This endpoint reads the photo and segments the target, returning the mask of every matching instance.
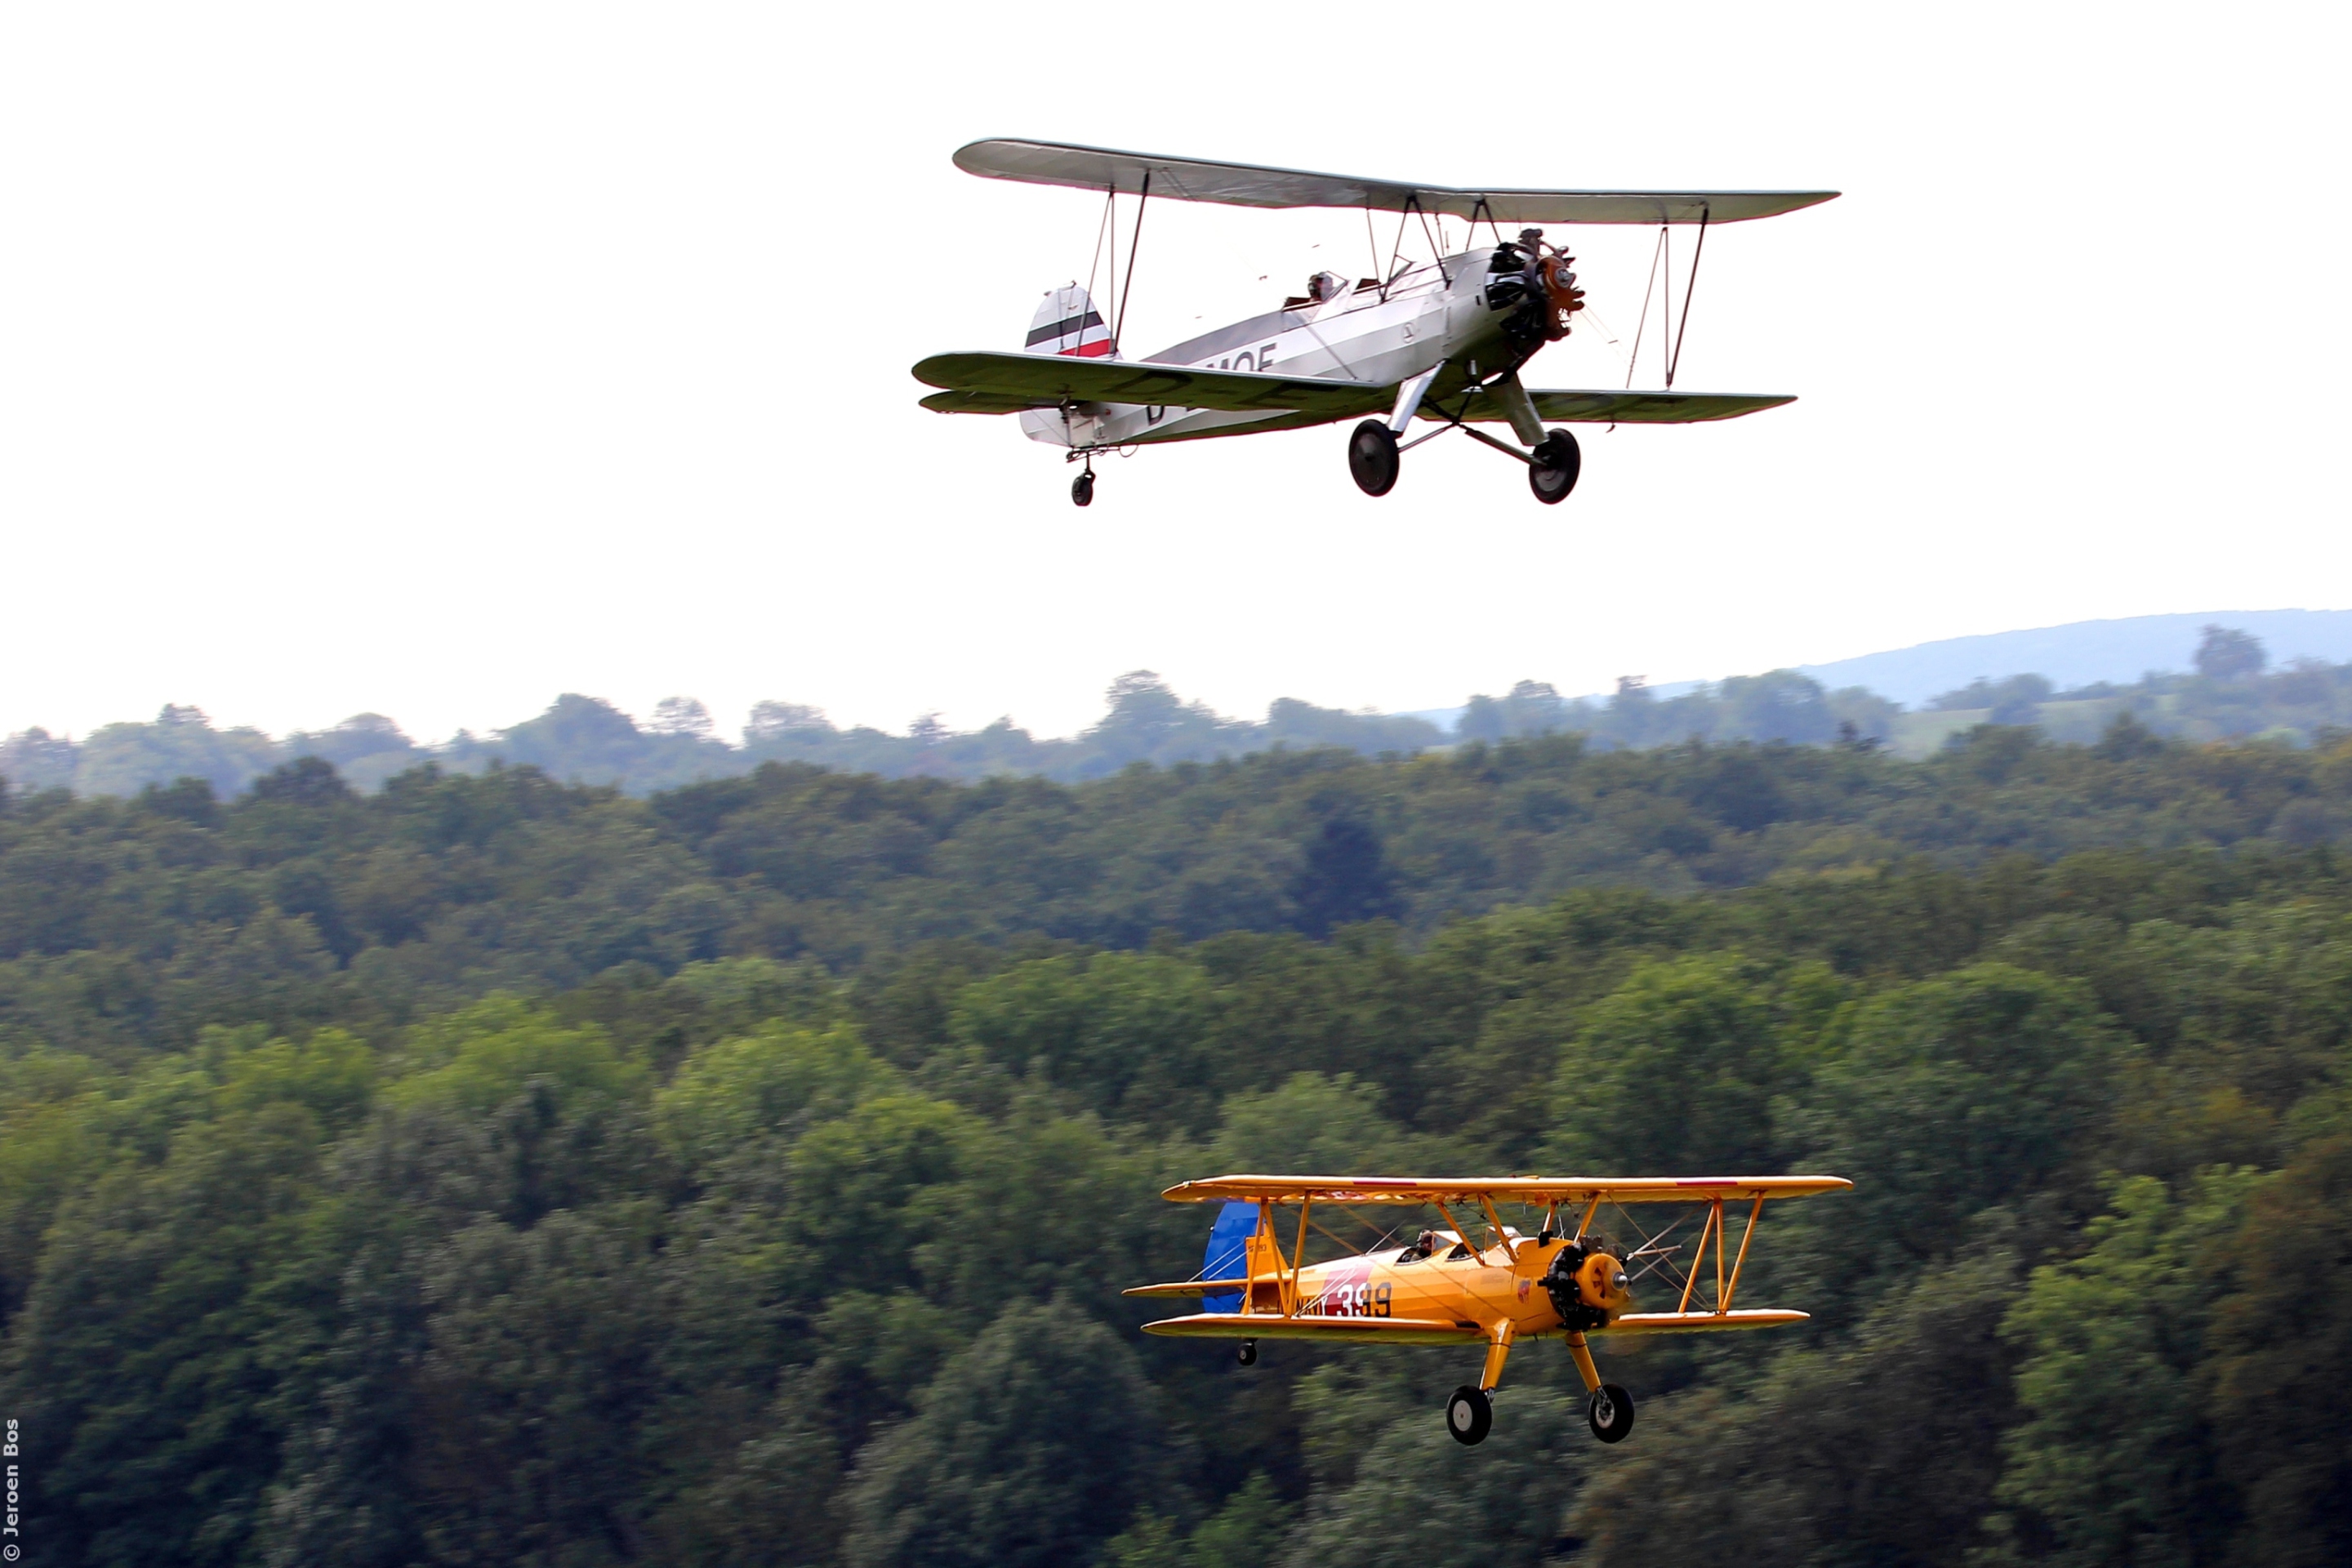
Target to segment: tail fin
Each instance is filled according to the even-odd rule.
[[[1258,1226],[1257,1205],[1234,1200],[1223,1205],[1214,1223],[1204,1256],[1202,1279],[1244,1279],[1249,1275],[1250,1238],[1255,1236]],[[1201,1310],[1209,1313],[1234,1313],[1240,1310],[1243,1292],[1237,1289],[1204,1294]]]
[[[1113,348],[1110,333],[1086,289],[1073,284],[1048,291],[1033,318],[1025,346],[1029,353],[1085,357],[1111,357]]]

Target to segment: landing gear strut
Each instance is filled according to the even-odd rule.
[[[1601,1382],[1582,1331],[1571,1331],[1566,1338],[1580,1375],[1588,1389],[1588,1423],[1595,1437],[1607,1445],[1620,1442],[1632,1432],[1635,1410],[1630,1394],[1620,1385]]]

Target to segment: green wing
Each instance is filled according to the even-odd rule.
[[[1692,423],[1727,419],[1796,401],[1792,395],[1741,395],[1648,391],[1529,389],[1538,415],[1544,421],[1565,423]],[[1465,418],[1467,422],[1506,423],[1507,418],[1492,399],[1482,394],[1474,397]],[[1452,407],[1440,411],[1433,404],[1425,402],[1420,413],[1423,418],[1453,418]]]
[[[918,380],[942,390],[922,399],[922,405],[939,412],[995,414],[1058,407],[1066,403],[1100,403],[1180,407],[1241,413],[1298,412],[1332,418],[1384,411],[1393,404],[1394,387],[1332,379],[1208,370],[1132,362],[1003,352],[966,352],[935,355],[919,362],[912,371]]]

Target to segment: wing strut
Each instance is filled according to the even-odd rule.
[[[1120,353],[1124,317],[1131,293],[1132,276],[1139,243],[1140,227],[1150,191],[1150,173],[1147,169],[1142,176],[1126,276],[1120,289],[1112,328],[1112,352],[1115,356]]]
[[[1665,385],[1670,390],[1673,386],[1680,354],[1686,338],[1687,318],[1707,230],[1709,213],[1703,207],[1691,268],[1686,280],[1685,296],[1681,317],[1674,337],[1673,352],[1669,357],[1665,375]]]

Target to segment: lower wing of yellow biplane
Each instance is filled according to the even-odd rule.
[[[1489,1335],[1476,1324],[1439,1320],[1394,1318],[1380,1319],[1318,1318],[1265,1314],[1202,1313],[1154,1321],[1142,1326],[1147,1333],[1175,1337],[1317,1340],[1328,1342],[1446,1344],[1485,1342]]]

